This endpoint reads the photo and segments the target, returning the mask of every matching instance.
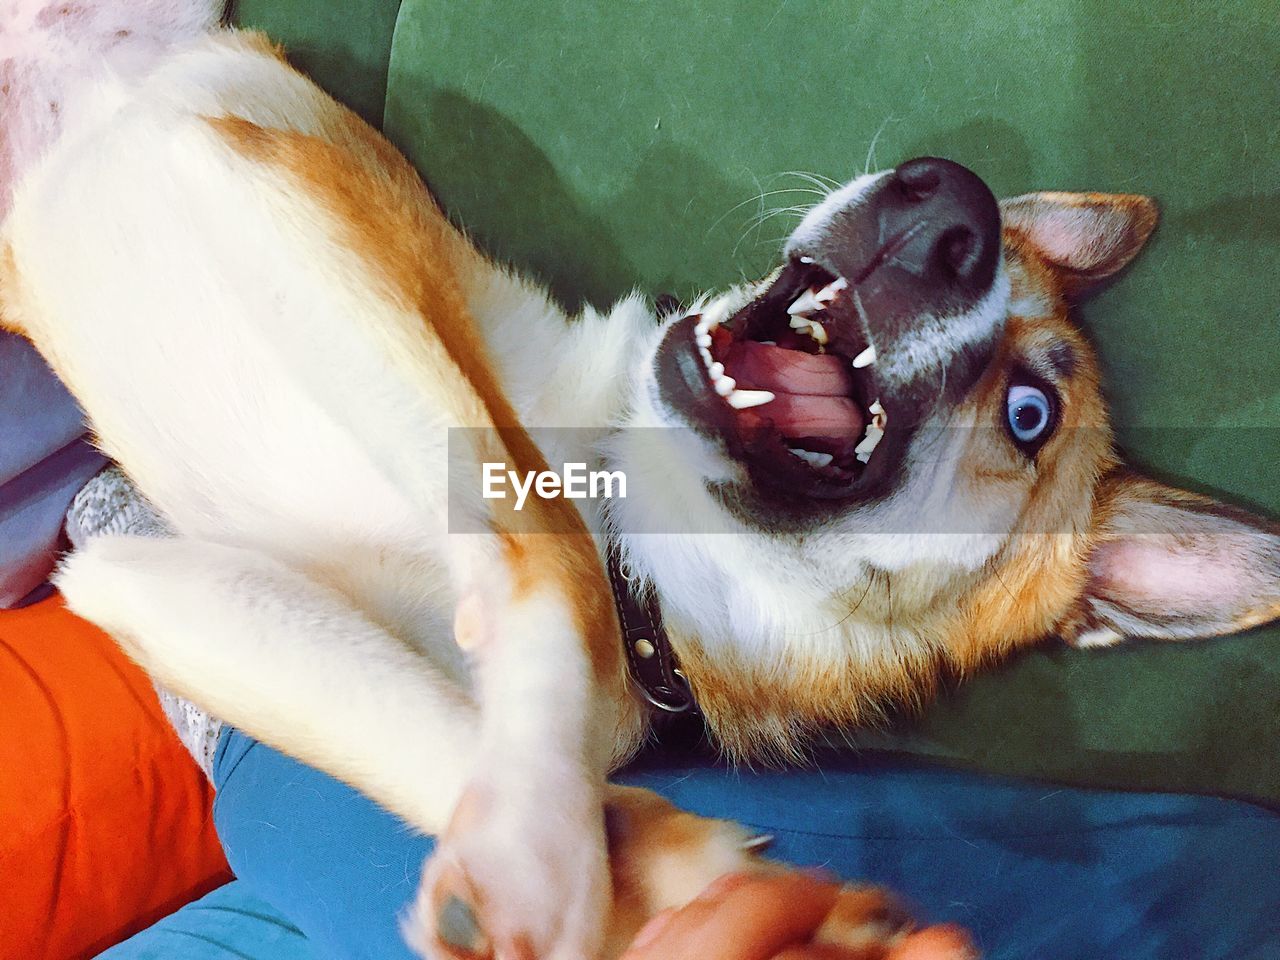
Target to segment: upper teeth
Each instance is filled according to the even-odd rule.
[[[839,278],[819,289],[809,288],[799,295],[786,310],[790,317],[789,324],[790,328],[809,336],[821,345],[827,344],[829,338],[825,329],[821,323],[811,319],[813,315],[825,310],[848,285],[844,278]]]
[[[787,308],[787,314],[791,315],[790,325],[792,330],[808,335],[824,346],[827,342],[827,329],[811,317],[827,309],[827,304],[834,301],[849,284],[849,280],[841,276],[821,289],[811,287],[794,300]]]
[[[835,300],[839,293],[846,289],[848,285],[846,278],[840,277],[830,283],[815,294],[815,297],[820,303],[825,304]]]
[[[727,374],[722,363],[715,360],[711,353],[712,335],[720,323],[704,314],[698,317],[694,330],[695,343],[714,390],[735,409],[742,410],[766,404],[775,399],[775,395],[770,391],[738,389],[735,379]],[[790,328],[810,336],[820,345],[827,345],[829,338],[826,330],[821,322],[811,319],[813,315],[823,311],[849,286],[845,278],[837,278],[820,289],[808,288],[787,308]],[[854,359],[853,367],[864,367],[875,362],[875,348],[869,347]],[[858,449],[867,443],[865,439]]]
[[[804,316],[792,316],[789,322],[791,329],[809,336],[821,345],[825,345],[828,341],[828,335],[823,325],[819,322],[811,320]]]
[[[820,289],[809,288],[799,295],[786,310],[792,317],[801,316],[808,316],[826,309],[827,305],[834,301],[842,291],[846,289],[849,283],[843,278],[838,278]]]
[[[816,293],[813,289],[807,289],[787,308],[787,312],[794,317],[798,315],[807,316],[812,313],[825,309],[824,304],[818,300]]]

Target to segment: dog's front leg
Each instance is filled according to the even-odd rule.
[[[614,757],[637,733],[638,713],[626,693],[612,602],[592,540],[583,532],[556,532],[554,516],[492,517],[495,535],[456,536],[450,553],[459,587],[454,636],[470,658],[482,715],[474,773],[426,871],[419,904],[420,946],[431,955],[561,958],[576,960],[598,956],[610,907],[610,888],[602,812],[606,775]]]
[[[438,857],[429,865],[419,909],[406,932],[423,953],[551,957],[594,957],[610,914],[601,802],[618,709],[597,694],[604,687],[578,672],[586,655],[576,614],[539,568],[549,561],[556,576],[574,571],[573,549],[550,560],[486,536],[473,537],[477,593],[458,608],[458,636],[473,644],[486,718],[482,724],[473,700],[404,639],[391,634],[342,591],[319,578],[254,550],[180,538],[100,537],[66,560],[57,579],[71,608],[110,632],[120,645],[159,681],[256,737],[352,784],[426,833],[441,834]]]

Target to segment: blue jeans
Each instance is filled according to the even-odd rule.
[[[1244,960],[1280,957],[1280,817],[1250,804],[1206,797],[1085,791],[962,773],[905,761],[844,757],[828,758],[819,770],[752,773],[669,759],[638,763],[617,779],[655,789],[689,810],[742,821],[777,838],[771,854],[795,864],[824,866],[847,878],[884,883],[904,893],[928,920],[959,922],[975,934],[988,960]],[[355,791],[232,730],[218,745],[215,820],[238,881],[105,955],[112,960],[183,960],[367,958],[410,960],[397,932],[398,917],[415,892],[422,863],[432,845]]]

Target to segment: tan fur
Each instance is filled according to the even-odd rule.
[[[460,277],[468,251],[430,197],[417,174],[400,153],[355,116],[344,110],[338,144],[293,131],[267,129],[236,117],[211,118],[210,125],[240,154],[293,179],[295,189],[318,205],[343,246],[359,255],[408,323],[398,331],[387,331],[398,338],[397,350],[422,382],[466,384],[470,390],[454,389],[451,402],[459,408],[463,424],[478,430],[472,435],[491,447],[484,458],[509,463],[523,471],[547,470],[545,459],[522,426],[499,384],[463,298]],[[616,641],[616,616],[599,557],[580,515],[567,500],[535,498],[526,511],[516,512],[510,500],[493,500],[493,531],[501,536],[505,555],[515,575],[515,599],[525,598],[550,583],[569,598],[584,635],[591,640],[590,653],[597,681],[621,690],[624,666]],[[438,341],[446,356],[433,349]],[[555,530],[560,536],[541,536]]]
[[[768,658],[701,642],[697,623],[675,626],[672,638],[708,723],[725,751],[737,757],[799,759],[808,736],[822,727],[850,727],[877,721],[891,708],[919,709],[949,676],[964,677],[1056,632],[1069,638],[1093,626],[1101,568],[1092,562],[1136,504],[1177,500],[1211,511],[1211,502],[1154,485],[1120,471],[1114,455],[1096,359],[1069,317],[1069,298],[1121,268],[1145,242],[1155,224],[1155,204],[1135,196],[1043,194],[1016,198],[1005,208],[1004,259],[1014,304],[993,362],[954,413],[957,422],[973,426],[953,486],[973,506],[1018,503],[1017,522],[985,565],[955,563],[905,565],[891,574],[870,566],[863,581],[822,588],[818,611],[831,619],[822,636],[793,634]],[[209,41],[207,53],[233,66],[270,66],[266,91],[254,88],[264,75],[227,70],[227,87],[210,91],[198,82],[186,95],[215,104],[184,114],[218,159],[232,158],[227,195],[244,179],[253,186],[253,211],[283,225],[290,264],[319,249],[333,281],[319,290],[326,297],[359,303],[357,338],[379,358],[375,373],[345,398],[378,390],[384,377],[409,385],[446,414],[441,422],[469,429],[475,461],[501,461],[525,474],[547,469],[546,459],[522,424],[499,371],[500,344],[486,341],[471,312],[475,290],[508,281],[538,307],[538,298],[490,265],[442,215],[410,164],[386,140],[285,67],[279,50],[260,35],[225,35]],[[526,696],[531,674],[552,689],[560,681],[554,667],[586,646],[579,677],[570,678],[585,705],[565,725],[579,725],[546,749],[572,745],[532,774],[546,779],[519,785],[535,796],[554,795],[564,808],[577,792],[578,809],[560,818],[570,837],[537,832],[554,820],[500,778],[515,777],[528,741],[518,738],[474,791],[457,782],[454,820],[442,831],[438,875],[433,882],[429,866],[418,932],[424,949],[439,950],[434,927],[441,906],[459,896],[477,908],[519,912],[533,897],[559,898],[592,869],[601,877],[603,860],[555,860],[598,825],[604,770],[598,743],[612,736],[615,761],[639,745],[643,717],[628,689],[614,609],[597,548],[576,508],[564,499],[535,497],[520,511],[509,498],[482,503],[488,553],[477,552],[485,566],[464,568],[453,619],[459,645],[485,657],[511,633],[533,644],[561,609],[536,602],[549,597],[568,611],[574,649],[552,648],[552,656],[511,661],[515,682],[497,689]],[[616,954],[652,913],[685,902],[720,872],[764,868],[739,827],[689,816],[645,791],[607,790],[604,797],[611,819],[613,906],[607,953]],[[110,389],[95,397],[91,386],[61,354],[66,342],[40,323],[38,295],[23,288],[22,254],[6,244],[0,246],[0,326],[26,331],[95,417],[117,414],[116,427],[149,420],[115,409]],[[1032,366],[1062,397],[1062,422],[1032,460],[1018,450],[1001,430],[1011,371]],[[830,940],[877,954],[901,929],[882,893],[848,893],[830,919]],[[144,554],[155,544],[108,544],[86,561],[70,560],[70,591],[107,620],[128,615],[117,610],[109,576],[129,569],[111,550]],[[292,558],[273,567],[309,603],[348,601],[368,588],[362,570],[340,580],[351,557],[340,543],[322,583],[312,582],[317,569],[291,569]],[[541,731],[562,719],[541,686],[518,705],[544,710],[532,718],[513,708],[501,733]],[[396,659],[405,646],[371,614],[352,628],[371,650],[388,639],[386,664],[412,672],[421,665]],[[510,838],[518,836],[526,873],[554,866],[539,890],[522,891],[486,858],[504,867],[513,855]],[[162,677],[165,651],[185,651],[188,617],[179,640],[132,638],[140,662],[157,656]],[[1219,629],[1251,625],[1280,614],[1280,602],[1264,599],[1241,611]],[[429,472],[405,468],[392,492],[410,501]],[[376,484],[401,464],[390,454],[350,484]],[[342,420],[342,397],[328,397],[328,427],[355,433],[359,419]],[[174,685],[197,692],[204,673],[180,658]],[[326,372],[311,358],[299,364],[300,394]],[[246,458],[253,495],[275,460]],[[410,817],[417,808],[407,796],[427,777],[390,791]],[[484,837],[485,830],[513,810],[529,819],[510,821],[510,833]],[[321,688],[300,677],[296,703],[317,703]],[[240,384],[238,351],[224,363],[226,383]],[[300,642],[285,603],[278,635]],[[451,688],[446,710],[467,713],[463,695]],[[307,734],[282,746],[317,750],[316,738]],[[377,721],[381,705],[376,692],[360,702]],[[470,865],[457,858],[472,837],[480,837]],[[1071,231],[1092,220],[1086,243],[1071,243]],[[270,323],[272,301],[260,301],[253,318]],[[406,389],[376,410],[385,415],[414,390]],[[361,757],[379,737],[367,737],[346,754]],[[197,375],[209,364],[203,353],[189,349]],[[555,926],[544,908],[526,926]],[[69,330],[95,312],[82,301]],[[342,768],[342,759],[327,758],[320,743],[317,763]],[[207,422],[219,419],[221,408],[195,408]],[[335,442],[329,449],[356,451],[352,461],[371,451]],[[150,224],[168,225],[168,209],[162,207]],[[229,564],[237,549],[209,551]],[[528,930],[515,930],[515,943],[526,950]],[[254,449],[235,433],[234,453]],[[600,700],[616,709],[610,730]],[[91,272],[81,272],[78,282],[94,291]],[[126,395],[135,386],[122,378],[114,385]],[[370,528],[386,523],[383,514],[371,512]],[[523,604],[528,617],[502,616]],[[431,694],[435,677],[413,692]],[[270,740],[272,719],[261,732],[245,727]],[[569,906],[588,906],[581,891]],[[377,783],[357,783],[377,797]],[[467,553],[455,540],[446,553]],[[73,220],[84,218],[84,206],[74,206]],[[119,180],[138,168],[127,162]],[[266,716],[280,695],[272,690]],[[406,619],[423,612],[411,603]],[[46,292],[59,288],[46,274]],[[270,552],[275,542],[252,545]],[[386,442],[398,449],[399,433]]]
[[[979,425],[965,455],[961,479],[979,497],[1027,496],[1027,506],[1005,550],[977,575],[940,584],[929,575],[896,574],[849,585],[842,598],[860,612],[877,611],[888,637],[924,641],[886,644],[879,659],[869,666],[864,656],[814,658],[800,644],[783,650],[780,661],[764,664],[708,658],[695,637],[678,636],[676,643],[700,705],[728,754],[735,757],[790,761],[804,758],[806,740],[818,729],[874,725],[894,710],[917,711],[933,699],[944,677],[965,678],[1057,633],[1069,634],[1088,578],[1086,567],[1099,521],[1095,489],[1117,466],[1096,357],[1071,318],[1067,291],[1079,289],[1079,278],[1047,260],[1020,230],[1009,228],[1003,238],[1015,285],[1010,300],[1043,303],[1046,311],[1034,317],[1011,316],[995,360],[962,409]],[[1075,363],[1071,375],[1053,381],[1063,398],[1063,421],[1031,467],[1000,430],[1008,372],[1031,350],[1047,343],[1069,344]],[[1125,197],[1129,201],[1151,207],[1149,199]]]

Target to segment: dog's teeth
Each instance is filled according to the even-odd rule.
[[[867,463],[884,435],[884,431],[873,423],[869,423],[866,428],[864,438],[855,448],[856,459],[863,463]]]
[[[698,349],[705,366],[709,369],[714,361],[710,351],[705,347],[700,346]]]
[[[775,394],[768,391],[756,390],[738,390],[734,389],[726,397],[727,402],[736,409],[742,410],[766,404],[775,399]],[[718,382],[723,383],[724,379]],[[719,388],[717,384],[718,393]]]
[[[698,346],[704,348],[709,348],[712,343],[712,339],[710,335],[706,333],[698,333],[695,339]]]
[[[838,296],[840,292],[847,288],[848,284],[847,280],[841,277],[828,284],[815,294],[815,298],[819,303],[824,304],[831,302]]]
[[[823,304],[817,299],[813,290],[808,289],[798,297],[787,309],[788,314],[793,316],[816,312],[825,308]]]
[[[874,345],[867,347],[852,360],[852,367],[859,369],[864,368],[873,364],[876,362],[876,351]]]
[[[832,463],[834,459],[833,454],[822,452],[812,451],[801,448],[789,448],[791,453],[813,465],[819,467],[824,467]]]
[[[720,379],[724,373],[724,365],[718,362],[712,362],[708,368],[709,373],[712,380]]]
[[[799,315],[792,315],[789,321],[790,328],[796,330],[804,330],[810,326],[810,322],[807,316]]]
[[[882,431],[887,427],[887,413],[878,399],[869,406],[868,411],[872,416],[872,422],[876,427]]]
[[[808,256],[801,256],[798,261],[803,264],[812,264],[815,262],[813,258]]]
[[[828,342],[828,336],[823,325],[816,321],[810,323],[810,334],[817,343],[825,346]]]
[[[716,392],[723,397],[729,397],[734,391],[736,387],[736,381],[731,377],[727,375],[723,375],[713,381],[713,385]]]

